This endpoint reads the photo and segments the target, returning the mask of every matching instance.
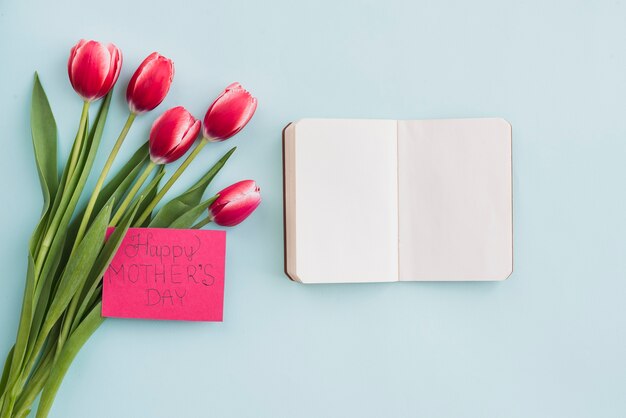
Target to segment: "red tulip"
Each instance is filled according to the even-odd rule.
[[[244,220],[257,208],[261,201],[260,189],[253,180],[243,180],[228,187],[219,192],[219,197],[209,206],[209,216],[214,223],[223,226],[234,226],[240,223]]]
[[[163,101],[168,92],[174,76],[174,66],[171,60],[153,51],[140,65],[133,75],[127,87],[126,97],[131,111],[136,114],[146,112],[154,109]]]
[[[122,64],[122,56],[121,52],[115,45],[111,44],[104,45],[93,40],[89,41],[82,39],[72,48],[68,62],[68,71],[71,84],[75,91],[86,101],[93,101],[99,99],[107,94],[111,89],[117,80],[119,75]]]
[[[168,110],[156,119],[151,128],[149,139],[149,144],[151,160],[157,164],[163,164],[175,161],[187,152],[196,139],[200,130],[201,122],[196,119],[182,106],[178,106]]]
[[[257,106],[257,100],[238,83],[233,83],[227,87],[209,108],[204,118],[204,135],[207,140],[214,141],[223,141],[235,135],[246,125],[253,115]]]

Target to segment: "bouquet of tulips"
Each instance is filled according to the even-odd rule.
[[[154,121],[147,142],[140,146],[116,174],[109,177],[109,171],[136,117],[156,108],[167,95],[174,76],[174,67],[171,60],[155,52],[145,59],[131,78],[126,91],[130,114],[104,165],[85,208],[78,205],[100,144],[114,87],[122,67],[122,54],[115,45],[82,40],[71,49],[68,65],[69,78],[73,88],[84,101],[77,132],[69,156],[60,176],[57,167],[57,131],[52,111],[37,74],[32,95],[31,123],[34,152],[43,195],[43,208],[41,218],[32,235],[29,245],[25,291],[16,340],[6,359],[0,382],[0,418],[24,417],[28,415],[37,396],[42,393],[36,416],[46,417],[65,374],[80,348],[104,320],[101,314],[102,277],[129,227],[200,228],[211,222],[224,226],[233,226],[243,221],[260,203],[259,189],[254,181],[248,179],[232,185],[203,201],[206,188],[236,149],[231,149],[187,190],[156,209],[168,191],[208,142],[226,140],[239,132],[253,116],[258,101],[238,83],[231,84],[210,106],[202,123],[181,106],[167,110]],[[167,176],[165,166],[185,155],[192,148],[191,152],[174,172]],[[93,104],[102,101],[90,123],[89,111]],[[106,229],[113,226],[115,231],[105,240]],[[196,141],[203,125],[201,140]]]

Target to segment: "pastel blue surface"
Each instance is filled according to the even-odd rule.
[[[109,150],[126,116],[123,89],[139,62],[154,49],[176,60],[176,78],[169,97],[158,110],[139,119],[123,149],[125,157],[144,139],[153,119],[167,107],[183,104],[199,117],[225,84],[238,80],[259,97],[259,109],[247,129],[227,143],[208,146],[184,176],[179,192],[233,144],[240,148],[214,183],[213,191],[245,177],[259,181],[265,201],[247,222],[229,232],[224,324],[108,320],[81,351],[60,390],[50,417],[499,417],[626,417],[626,244],[626,47],[626,3],[613,1],[378,1],[136,1],[78,2],[59,0],[0,3],[0,122],[3,156],[0,166],[2,240],[0,244],[0,354],[3,358],[14,338],[23,289],[27,240],[39,214],[41,201],[30,141],[28,112],[33,70],[39,71],[57,117],[64,159],[76,127],[81,103],[68,84],[65,65],[70,47],[82,36],[116,43],[124,52],[124,63],[102,149]],[[283,274],[281,128],[300,117],[431,118],[501,116],[513,123],[515,272],[503,283],[422,283],[307,286],[291,283]],[[98,171],[107,155],[102,151],[95,166]]]

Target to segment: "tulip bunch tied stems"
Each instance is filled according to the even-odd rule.
[[[84,101],[77,134],[63,175],[59,183],[53,177],[46,180],[44,198],[45,196],[44,213],[31,240],[29,273],[27,279],[27,292],[29,287],[33,290],[32,296],[25,292],[23,307],[16,343],[7,359],[1,385],[2,393],[0,400],[0,417],[11,417],[14,407],[18,405],[18,413],[24,409],[19,407],[24,404],[24,397],[21,391],[26,385],[35,365],[41,356],[40,365],[44,366],[50,363],[55,348],[50,344],[44,355],[40,353],[50,332],[55,328],[48,320],[42,323],[36,308],[43,306],[32,307],[41,299],[45,299],[45,285],[51,281],[45,273],[50,271],[55,258],[54,253],[55,244],[60,242],[59,230],[64,229],[67,221],[74,209],[77,196],[82,192],[81,171],[90,168],[89,160],[85,156],[85,149],[91,144],[87,143],[87,123],[90,101]],[[42,93],[46,105],[47,101],[36,76],[36,85],[33,94],[33,102],[40,102]],[[33,373],[31,380],[36,386],[41,381],[42,373]],[[36,123],[33,127],[33,138],[35,143],[35,136],[45,136],[37,129]],[[34,325],[41,325],[37,333],[27,335]],[[33,116],[33,124],[45,118]],[[40,173],[43,178],[44,167],[42,167]],[[56,146],[53,153],[56,159]],[[10,359],[10,368],[7,367]]]
[[[32,137],[44,202],[41,218],[30,240],[24,297],[14,346],[7,355],[0,380],[0,418],[24,418],[29,414],[37,397],[41,396],[36,414],[37,418],[47,418],[66,372],[81,348],[105,319],[101,316],[102,277],[129,227],[187,228],[198,227],[197,219],[206,211],[217,224],[232,226],[246,218],[258,205],[261,198],[255,185],[256,196],[234,191],[233,185],[203,201],[205,191],[236,149],[231,149],[186,191],[168,201],[157,211],[157,206],[208,142],[207,137],[219,141],[227,139],[241,130],[251,118],[257,101],[237,83],[227,87],[210,107],[204,120],[204,136],[161,188],[159,183],[165,174],[164,165],[183,157],[196,142],[202,123],[180,106],[168,110],[156,119],[150,132],[148,144],[142,144],[113,177],[111,169],[122,148],[137,115],[151,111],[163,101],[173,80],[174,69],[171,60],[157,53],[149,54],[132,76],[126,92],[130,113],[107,158],[84,208],[79,205],[101,141],[114,86],[119,76],[122,60],[121,52],[114,45],[82,40],[71,51],[68,66],[70,82],[83,101],[78,130],[60,179],[57,170],[57,131],[51,107],[37,75],[33,89],[31,116]],[[102,101],[92,126],[88,127],[89,111],[95,101]],[[116,227],[105,240],[108,226]],[[156,173],[150,182],[145,184],[158,165]]]

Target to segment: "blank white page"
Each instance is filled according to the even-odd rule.
[[[294,244],[290,250],[295,250],[294,271],[290,272],[298,280],[305,283],[362,282],[398,281],[397,142],[397,121],[386,120],[303,119],[292,125],[295,130],[289,150],[293,155],[292,175],[294,183],[295,205],[293,218],[289,218],[295,229],[291,235]]]
[[[511,126],[504,119],[452,119],[444,120],[398,121],[399,242],[399,280],[447,281],[478,280],[502,280],[507,278],[512,269]]]

